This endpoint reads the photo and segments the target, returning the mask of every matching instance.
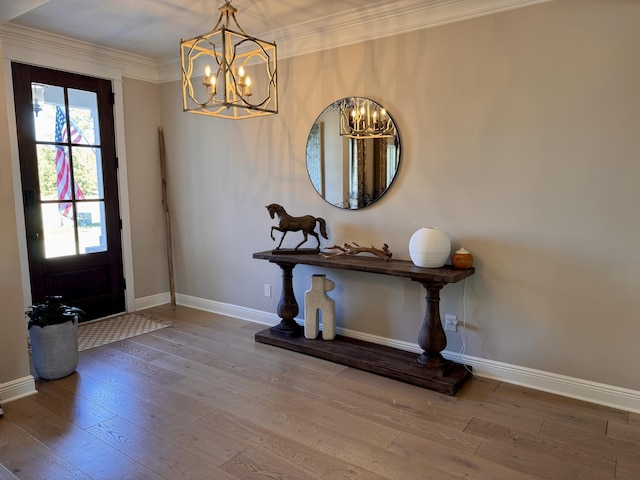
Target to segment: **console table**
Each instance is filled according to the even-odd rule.
[[[277,312],[281,320],[279,324],[255,334],[256,342],[280,347],[332,361],[452,395],[472,376],[464,365],[444,359],[441,354],[447,341],[441,322],[439,307],[439,292],[446,284],[460,281],[474,273],[475,269],[432,268],[417,267],[410,261],[393,260],[385,261],[378,258],[363,256],[339,256],[328,259],[318,254],[298,253],[291,251],[266,251],[253,254],[253,258],[267,260],[278,265],[282,271],[282,290]],[[300,311],[293,290],[293,269],[298,264],[402,277],[421,283],[425,289],[427,305],[423,322],[418,335],[418,345],[424,350],[420,355],[392,348],[338,335],[332,341],[307,339],[303,335],[303,328],[294,320]]]

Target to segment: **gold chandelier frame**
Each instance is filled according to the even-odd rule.
[[[233,119],[242,119],[278,113],[277,78],[277,48],[275,42],[268,42],[249,35],[240,26],[236,18],[237,9],[231,5],[231,0],[225,0],[225,4],[219,8],[220,16],[212,31],[180,42],[182,73],[183,108],[185,112]],[[235,24],[236,30],[230,29],[231,21]]]

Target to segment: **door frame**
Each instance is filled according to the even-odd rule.
[[[13,178],[14,198],[23,293],[23,299],[25,308],[32,303],[23,200],[21,193],[22,191],[15,111],[15,105],[12,86],[11,62],[13,61],[111,80],[114,97],[114,122],[116,149],[119,164],[118,173],[118,189],[122,227],[121,234],[124,274],[126,283],[125,296],[125,310],[129,312],[137,310],[134,286],[133,263],[131,234],[130,207],[128,188],[124,117],[124,108],[121,70],[85,60],[71,59],[65,57],[53,58],[49,55],[32,49],[10,49],[6,52],[3,47],[4,90],[6,98],[12,174]]]

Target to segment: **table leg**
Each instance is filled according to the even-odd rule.
[[[293,285],[293,276],[292,272],[296,264],[290,263],[280,263],[276,262],[282,270],[282,290],[280,299],[277,308],[277,314],[283,320],[277,325],[270,328],[271,332],[286,336],[295,337],[300,336],[304,328],[296,323],[295,318],[299,312],[299,307],[294,294]]]
[[[439,294],[444,285],[443,283],[431,282],[420,282],[426,290],[426,299],[427,303],[424,320],[418,336],[418,344],[424,350],[422,354],[418,356],[416,363],[420,366],[444,370],[447,364],[446,360],[442,356],[440,352],[445,349],[447,342],[446,336],[441,323],[439,304],[440,299]]]

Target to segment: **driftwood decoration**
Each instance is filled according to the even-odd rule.
[[[158,128],[162,185],[162,202],[165,214],[166,239],[169,280],[170,294],[170,300],[171,306],[174,310],[176,307],[176,300],[174,276],[173,266],[172,249],[171,224],[170,214],[168,202],[166,171],[166,157],[163,131],[162,126]]]
[[[275,242],[274,230],[282,232],[282,236],[276,250],[280,250],[283,241],[285,236],[288,232],[293,232],[302,231],[304,239],[292,250],[298,251],[299,247],[308,240],[308,235],[315,237],[317,241],[317,248],[312,251],[320,251],[320,240],[318,234],[314,231],[317,223],[320,225],[320,233],[324,239],[328,239],[326,228],[326,223],[323,218],[307,215],[300,217],[294,217],[288,214],[282,206],[278,204],[273,203],[266,206],[271,218],[278,216],[279,224],[271,227],[271,237]]]
[[[338,250],[340,251],[329,254],[325,253],[321,253],[322,256],[329,259],[337,256],[352,255],[363,253],[371,253],[387,261],[392,257],[392,253],[389,249],[388,244],[384,243],[382,249],[378,249],[372,246],[370,247],[362,247],[353,241],[351,244],[345,242],[343,247],[336,245],[327,248],[327,250]]]

